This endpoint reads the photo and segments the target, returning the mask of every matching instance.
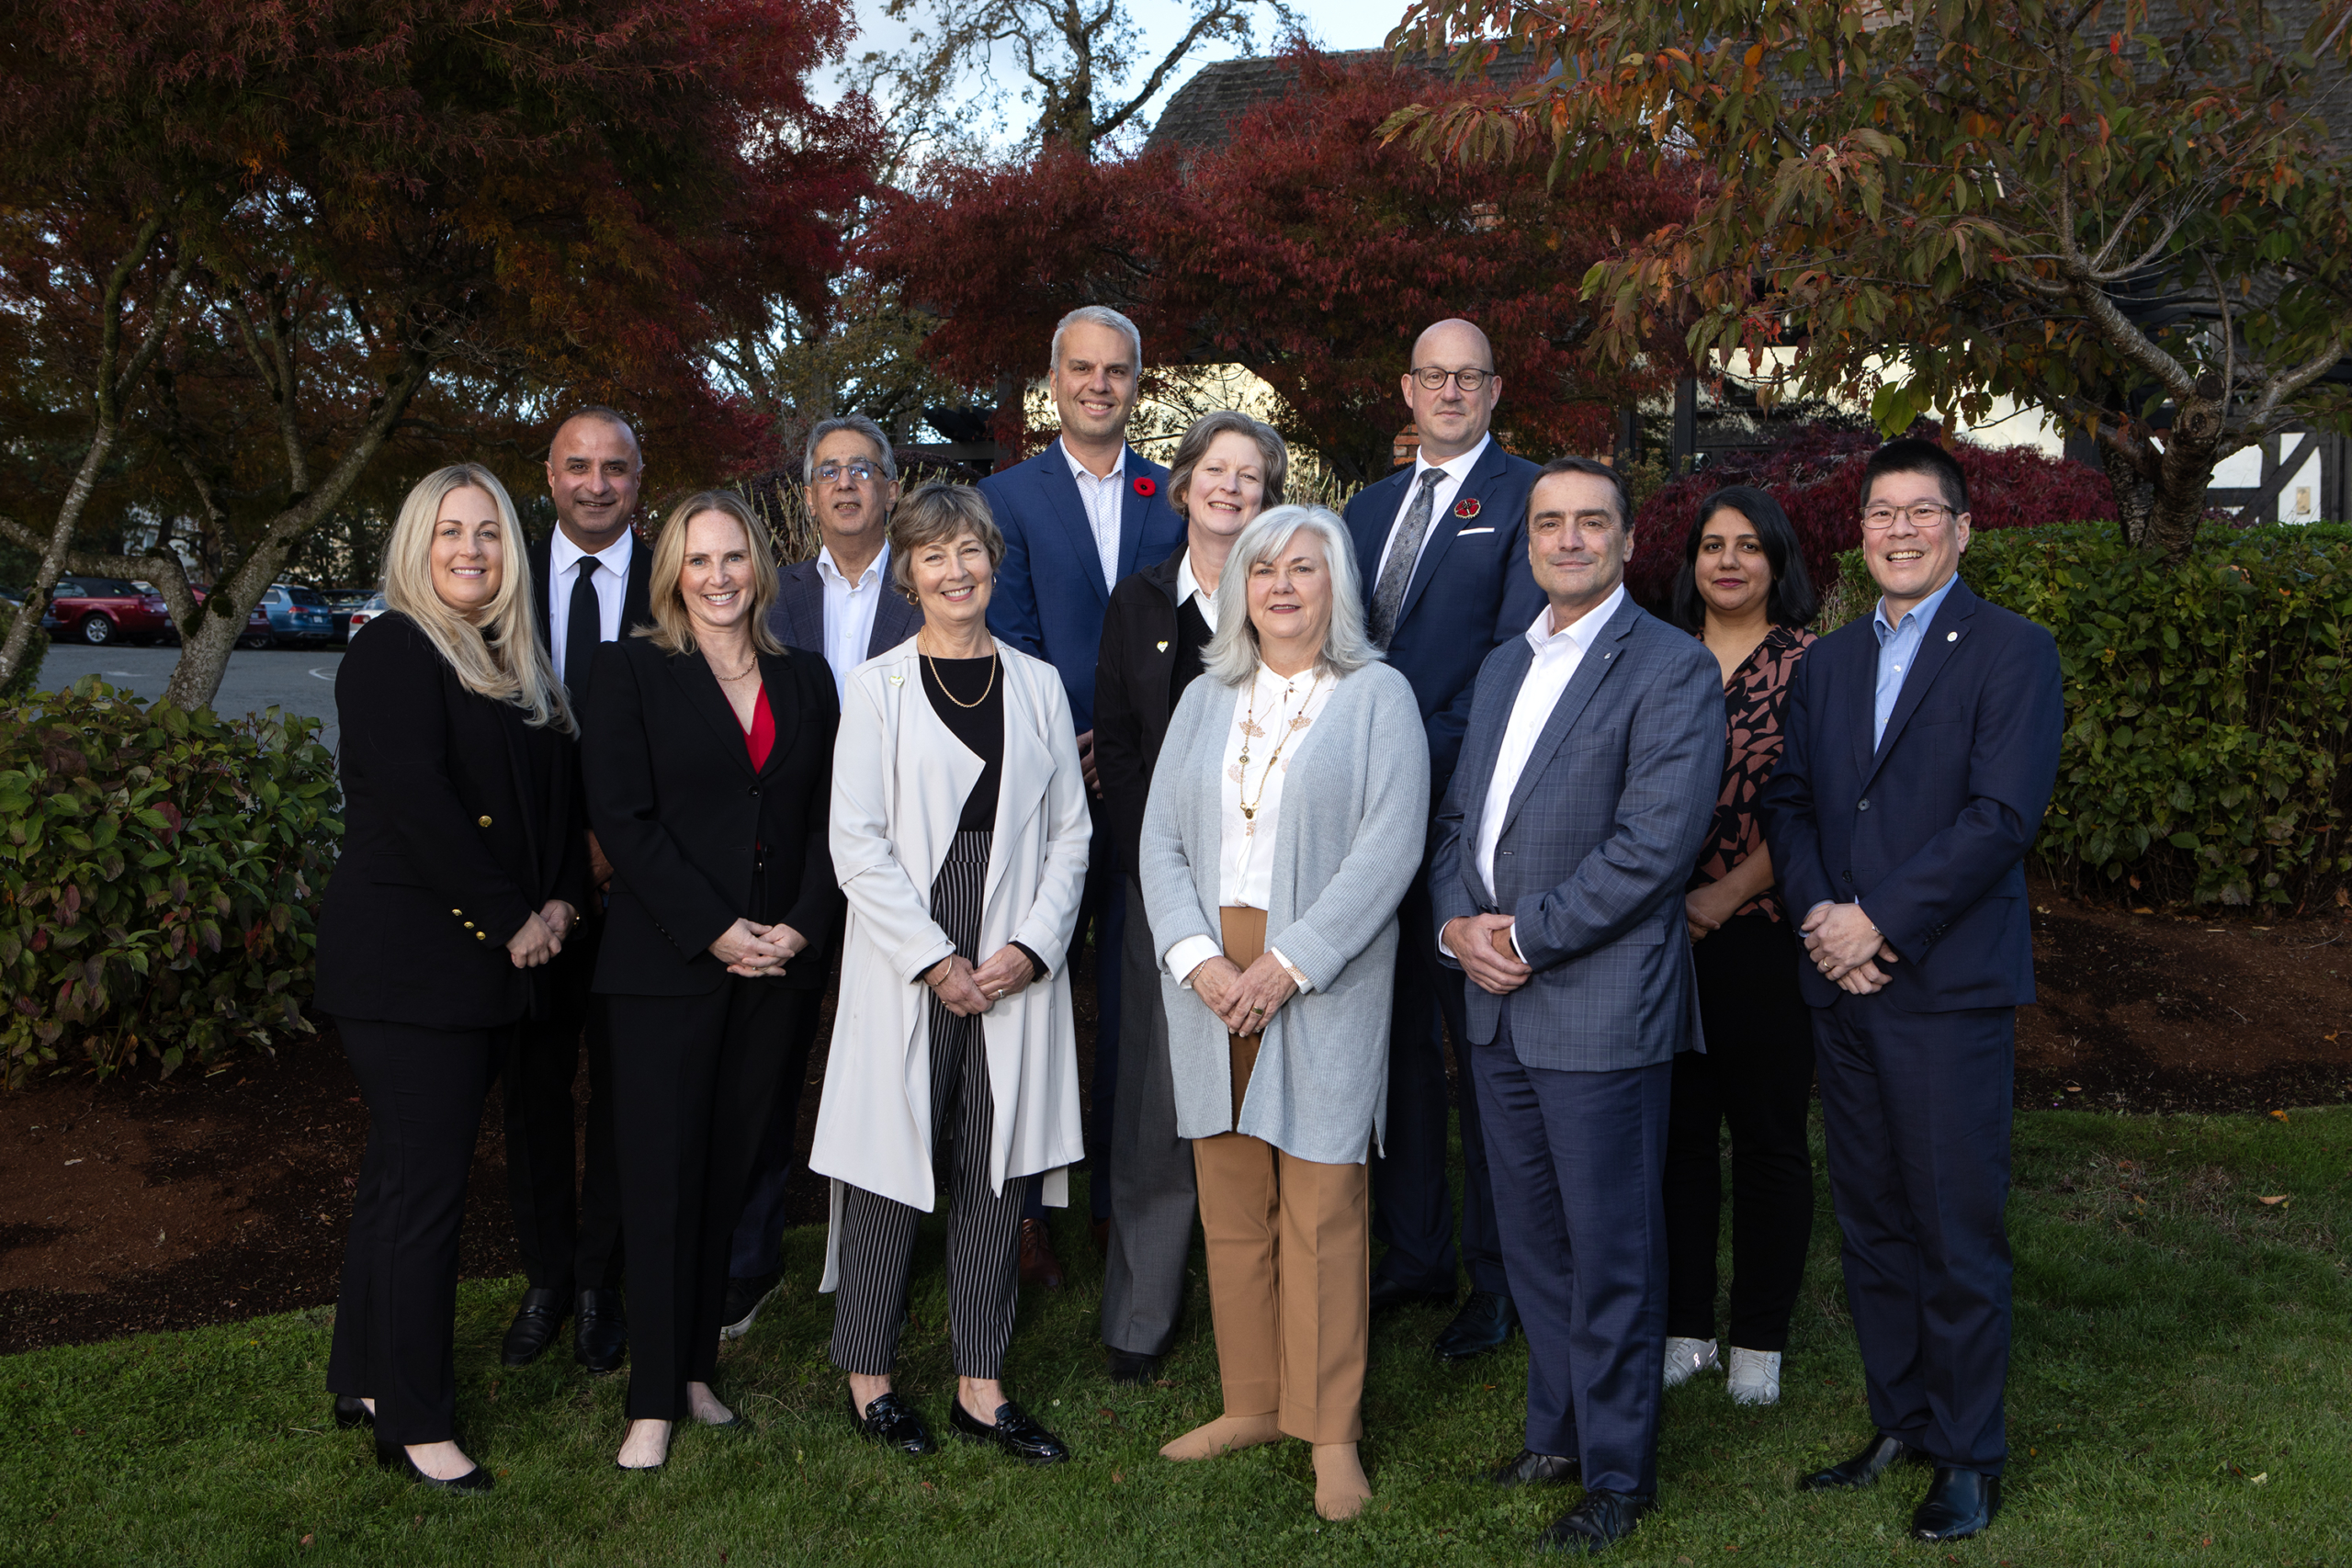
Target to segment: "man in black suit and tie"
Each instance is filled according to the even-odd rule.
[[[1374,637],[1415,691],[1430,745],[1432,804],[1442,801],[1462,746],[1477,674],[1489,651],[1521,635],[1546,604],[1528,568],[1526,508],[1537,465],[1505,452],[1489,434],[1501,388],[1490,343],[1477,326],[1459,319],[1433,324],[1420,335],[1400,388],[1421,442],[1415,463],[1359,493],[1346,508]],[[1451,1362],[1500,1347],[1518,1322],[1505,1277],[1485,1151],[1464,1049],[1462,975],[1438,964],[1427,864],[1401,906],[1402,950],[1396,965],[1385,1151],[1372,1162],[1373,1233],[1387,1246],[1371,1287],[1374,1311],[1416,1301],[1453,1302],[1458,1288],[1453,1209],[1446,1168],[1448,1093],[1440,1021],[1454,1042],[1460,1083],[1460,1130],[1465,1165],[1461,1245],[1473,1292],[1433,1348]]]
[[[820,652],[829,665],[838,698],[852,669],[910,638],[922,624],[922,611],[898,592],[891,583],[888,528],[899,491],[893,450],[885,431],[866,416],[853,414],[820,421],[810,430],[804,454],[804,495],[822,540],[816,558],[783,569],[768,625],[784,645]],[[780,1243],[797,1129],[818,994],[809,994],[810,1020],[790,1031],[791,1055],[783,1066],[770,1117],[750,1174],[742,1211],[732,1238],[729,1284],[721,1311],[721,1337],[732,1339],[746,1334],[781,1279]]]
[[[627,1325],[621,1292],[620,1197],[610,1089],[610,1036],[605,1010],[590,996],[603,922],[599,897],[548,970],[549,1013],[519,1028],[503,1080],[511,1206],[528,1286],[503,1343],[503,1360],[509,1366],[529,1365],[548,1348],[567,1314],[574,1317],[574,1359],[591,1373],[616,1371],[627,1353]],[[631,532],[642,483],[641,451],[628,421],[611,409],[589,406],[564,417],[551,438],[545,471],[559,525],[545,538],[530,542],[535,619],[576,715],[584,713],[594,648],[651,620],[647,596],[650,555]],[[584,1032],[590,1081],[585,1170],[575,1198],[574,1086]],[[597,888],[610,882],[612,871],[590,832],[587,845]]]

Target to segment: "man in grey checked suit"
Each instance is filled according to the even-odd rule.
[[[1492,1476],[1499,1485],[1583,1481],[1585,1498],[1550,1528],[1544,1545],[1590,1552],[1624,1537],[1655,1500],[1666,1271],[1661,1184],[1672,1055],[1698,1043],[1695,978],[1681,919],[1682,891],[1710,825],[1725,753],[1720,669],[1701,642],[1640,610],[1623,590],[1632,513],[1623,481],[1604,464],[1572,457],[1548,464],[1530,492],[1528,546],[1532,574],[1549,602],[1524,636],[1498,647],[1481,668],[1459,767],[1441,811],[1430,881],[1442,956],[1466,972],[1466,1024],[1507,1276],[1531,1347],[1524,1450]]]

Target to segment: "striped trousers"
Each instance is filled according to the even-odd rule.
[[[997,1379],[1011,1338],[1015,1316],[1020,1219],[1032,1177],[1008,1179],[1001,1193],[991,1188],[989,1167],[994,1106],[979,1017],[956,1017],[933,997],[928,1003],[933,1154],[940,1167],[937,1186],[948,1195],[946,1261],[952,1346],[956,1373],[975,1379]],[[908,1285],[921,1211],[856,1187],[844,1185],[839,1250],[840,1278],[830,1359],[849,1374],[884,1376],[892,1372],[906,1314]],[[974,963],[991,833],[959,831],[932,888],[932,913],[960,954]]]

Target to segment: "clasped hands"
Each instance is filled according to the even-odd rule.
[[[728,973],[743,977],[778,977],[784,975],[787,962],[808,945],[806,937],[784,922],[763,925],[739,917],[707,949],[726,965]]]
[[[563,940],[571,933],[577,921],[577,913],[568,902],[550,898],[541,909],[529,916],[505,944],[512,963],[515,968],[536,967],[547,963],[561,952]]]
[[[986,1012],[995,1001],[1019,992],[1035,979],[1035,968],[1028,957],[1018,946],[1008,944],[977,967],[960,954],[952,954],[923,973],[922,977],[951,1014],[966,1018]]]
[[[1480,914],[1456,918],[1448,921],[1441,934],[1442,942],[1473,982],[1494,996],[1506,996],[1525,984],[1533,971],[1519,956],[1510,935],[1515,917],[1502,914]]]
[[[1884,987],[1890,977],[1887,972],[1900,958],[1857,903],[1824,903],[1815,906],[1807,915],[1801,928],[1808,957],[1822,976],[1853,995],[1870,995]]]
[[[1187,977],[1195,994],[1224,1022],[1228,1033],[1244,1036],[1260,1033],[1281,1007],[1297,992],[1297,986],[1273,953],[1262,953],[1245,971],[1222,954],[1202,961]]]

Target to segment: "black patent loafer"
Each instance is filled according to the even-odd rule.
[[[502,1363],[509,1368],[520,1368],[533,1363],[556,1338],[566,1314],[563,1294],[551,1289],[527,1288],[502,1344]]]
[[[575,1362],[591,1374],[605,1374],[618,1370],[627,1357],[628,1323],[622,1294],[616,1290],[582,1290],[576,1298],[573,1329]]]
[[[1106,1357],[1106,1372],[1112,1382],[1130,1386],[1148,1386],[1159,1379],[1160,1363],[1159,1357],[1108,1348]]]
[[[379,1440],[376,1446],[376,1457],[379,1467],[413,1483],[434,1489],[461,1495],[487,1494],[492,1489],[493,1480],[490,1472],[478,1464],[464,1475],[447,1481],[431,1477],[417,1468],[402,1445],[388,1444]]]
[[[361,1427],[374,1428],[376,1418],[362,1399],[336,1395],[334,1404],[334,1419],[338,1429],[350,1430]]]
[[[1485,1291],[1473,1291],[1447,1327],[1433,1343],[1432,1349],[1439,1359],[1451,1365],[1502,1348],[1520,1323],[1515,1306],[1509,1295]]]
[[[951,1428],[967,1440],[990,1444],[1033,1465],[1063,1463],[1071,1457],[1066,1445],[1010,1400],[998,1407],[993,1424],[985,1424],[964,1409],[958,1397],[951,1406]]]
[[[852,1396],[850,1410],[861,1436],[886,1448],[914,1456],[933,1454],[938,1447],[916,1408],[894,1392],[885,1393],[867,1404],[861,1416]]]
[[[1912,1519],[1912,1535],[1926,1541],[1951,1541],[1974,1536],[1987,1528],[2001,1507],[2000,1478],[1957,1467],[1938,1465],[1928,1494]]]
[[[1921,1462],[1920,1452],[1889,1434],[1879,1432],[1863,1450],[1849,1460],[1801,1477],[1796,1486],[1802,1491],[1812,1491],[1865,1487],[1874,1484],[1887,1470],[1898,1464]]]
[[[1551,1484],[1570,1483],[1580,1480],[1580,1461],[1577,1457],[1545,1455],[1523,1449],[1515,1458],[1489,1472],[1486,1479],[1492,1484],[1505,1488],[1531,1484]]]
[[[1650,1497],[1605,1490],[1591,1490],[1576,1507],[1555,1522],[1538,1540],[1538,1550],[1593,1555],[1630,1535],[1654,1502]]]

